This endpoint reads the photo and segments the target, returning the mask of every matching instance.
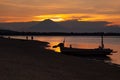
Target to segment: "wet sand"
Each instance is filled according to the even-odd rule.
[[[120,80],[120,67],[115,66],[117,65],[112,65],[99,61],[87,60],[79,57],[63,55],[61,54],[57,54],[53,51],[45,49],[48,43],[46,42],[34,41],[30,40],[10,39],[0,38],[0,80]]]

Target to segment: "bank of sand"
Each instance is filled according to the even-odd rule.
[[[82,59],[78,57],[64,55],[60,54],[56,54],[54,51],[48,50],[45,49],[48,43],[46,42],[33,41],[21,40],[10,39],[0,38],[0,80],[120,80],[120,68],[113,65],[111,65],[104,63],[100,61],[95,61]]]

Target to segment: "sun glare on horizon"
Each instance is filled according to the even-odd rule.
[[[109,25],[120,25],[120,16],[118,15],[110,15],[112,14],[107,15],[103,14],[105,15],[101,14],[85,14],[79,13],[75,14],[76,13],[72,14],[55,14],[41,15],[36,16],[22,17],[18,17],[12,16],[14,17],[10,16],[6,17],[1,17],[1,19],[4,18],[8,18],[2,22],[4,22],[8,23],[8,22],[12,23],[10,22],[23,22],[38,21],[43,21],[47,19],[49,19],[56,22],[66,21],[70,20],[85,21],[104,21],[112,23]]]
[[[117,20],[116,19],[119,18],[120,18],[119,15],[107,15],[93,14],[48,14],[50,15],[45,15],[33,16],[33,21],[43,21],[47,19],[54,20],[52,21],[58,22],[70,20],[86,21],[104,21],[111,22],[111,25],[120,25],[119,21]],[[114,19],[112,18],[116,18]]]
[[[1,23],[8,22],[23,22],[38,21],[42,21],[46,19],[50,19],[56,22],[71,20],[86,21],[102,21],[111,22],[116,25],[120,25],[120,10],[119,8],[120,4],[120,0],[109,0],[111,1],[105,0],[99,0],[101,1],[95,0],[74,0],[76,1],[70,0],[29,0],[29,2],[26,0],[1,0],[0,3],[0,8],[1,6],[0,13],[0,21]]]

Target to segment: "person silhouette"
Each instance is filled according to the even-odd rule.
[[[26,40],[28,40],[28,36],[26,36]]]
[[[33,36],[31,36],[31,40],[33,40]]]
[[[8,36],[8,40],[9,39],[12,37]]]
[[[70,48],[72,48],[72,45],[70,43]]]

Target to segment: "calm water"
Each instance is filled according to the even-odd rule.
[[[65,37],[65,46],[67,47],[68,45],[68,48],[71,43],[72,47],[79,48],[95,48],[99,46],[101,41],[101,38],[98,36],[99,37],[95,36],[96,37],[90,36],[34,36],[34,40],[42,41],[46,41],[50,43],[49,45],[52,47],[50,47],[48,48],[57,51],[55,52],[60,52],[59,48],[53,49],[52,46],[58,44],[58,43],[63,42],[63,41]],[[120,37],[109,37],[105,36],[104,39],[105,48],[110,48],[114,50],[115,51],[117,51],[117,53],[112,53],[114,54],[109,56],[111,60],[111,62],[116,64],[120,64]],[[25,39],[25,36],[21,36],[17,37],[12,37],[15,38]]]

